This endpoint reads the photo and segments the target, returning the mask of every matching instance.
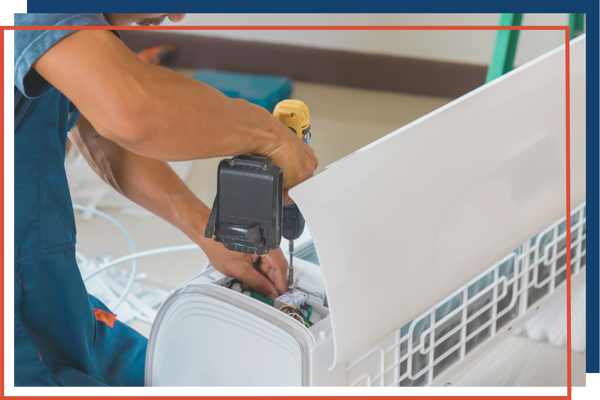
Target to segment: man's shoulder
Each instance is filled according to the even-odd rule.
[[[108,25],[102,14],[98,13],[23,13],[14,15],[14,22],[15,26],[70,26],[93,25]]]
[[[63,30],[24,29],[15,31],[14,38],[14,50],[15,86],[28,97],[37,97],[49,91],[52,87],[32,69],[33,64],[53,46],[65,37],[76,31],[67,29]],[[109,25],[102,14],[35,14],[14,14],[15,26],[105,26]]]

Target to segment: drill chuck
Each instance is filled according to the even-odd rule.
[[[295,240],[299,238],[303,232],[305,225],[305,221],[297,205],[295,204],[283,207],[283,223],[282,236],[289,240]]]

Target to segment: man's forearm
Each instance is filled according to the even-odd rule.
[[[131,140],[119,135],[112,138],[132,151],[149,157],[172,161],[229,156],[253,153],[264,154],[270,148],[279,147],[285,133],[288,140],[292,137],[288,129],[263,108],[239,99],[231,99],[207,85],[190,79],[164,68],[148,65],[143,73],[137,73],[136,78],[147,101],[133,102],[131,106],[136,108],[128,114],[135,117],[126,122],[137,132]]]
[[[111,32],[90,30],[77,32],[65,38],[51,49],[33,65],[36,70],[70,99],[89,120],[99,133],[138,154],[153,158],[174,161],[253,153],[268,153],[270,148],[278,147],[281,141],[291,139],[287,128],[262,108],[242,100],[231,99],[209,86],[164,68],[155,66],[142,61],[133,53]]]
[[[130,152],[117,144],[99,135],[85,118],[81,115],[76,126],[69,134],[71,140],[99,176],[123,195],[148,210],[164,219],[181,230],[193,240],[199,244],[209,215],[210,209],[197,198],[166,162],[152,159]]]

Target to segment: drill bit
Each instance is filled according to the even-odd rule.
[[[293,260],[294,248],[294,242],[293,240],[289,240],[289,259],[288,280],[288,291],[292,293],[294,286]]]

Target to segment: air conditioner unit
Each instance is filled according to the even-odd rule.
[[[238,288],[235,281],[210,268],[177,288],[162,306],[151,331],[147,354],[146,385],[162,386],[410,386],[442,384],[563,292],[567,275],[565,203],[565,52],[563,46],[476,90],[339,161],[320,174],[289,191],[305,217],[309,228],[295,261],[295,285],[303,300],[290,314]],[[571,200],[571,270],[573,282],[585,279],[585,35],[571,42]]]

